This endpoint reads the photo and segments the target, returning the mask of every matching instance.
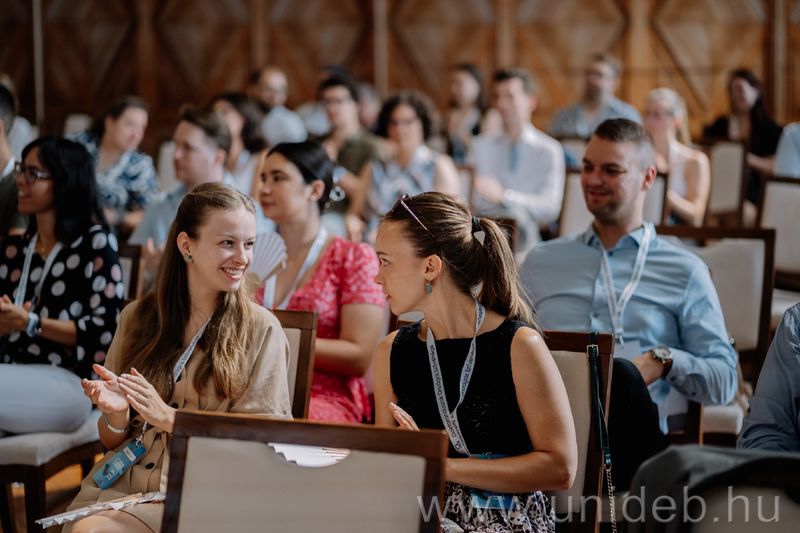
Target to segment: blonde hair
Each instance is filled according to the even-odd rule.
[[[684,100],[675,90],[665,87],[661,87],[652,90],[648,93],[646,101],[649,102],[661,101],[666,103],[671,114],[678,119],[678,124],[677,139],[682,143],[687,145],[691,143],[691,136],[689,128],[687,107]]]
[[[183,199],[171,227],[159,268],[155,290],[144,297],[137,307],[137,320],[123,347],[124,360],[122,368],[134,367],[144,375],[165,401],[171,397],[174,385],[172,371],[181,354],[184,335],[191,313],[187,265],[177,246],[177,236],[183,231],[196,240],[199,230],[215,210],[231,211],[243,207],[255,216],[255,207],[251,199],[228,186],[215,183],[199,185]],[[249,335],[255,316],[248,302],[248,295],[252,290],[245,281],[236,291],[219,293],[217,306],[198,345],[203,350],[205,357],[194,379],[195,389],[202,390],[213,374],[216,391],[227,398],[238,398],[249,379],[244,364],[250,341]]]

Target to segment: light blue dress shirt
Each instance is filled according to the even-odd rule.
[[[659,346],[668,346],[673,356],[673,366],[666,379],[660,379],[649,386],[652,399],[658,405],[662,430],[666,432],[668,411],[688,399],[708,404],[726,404],[733,399],[737,387],[736,354],[729,342],[720,304],[706,264],[696,256],[656,236],[651,242],[642,277],[622,317],[625,341],[639,341],[642,353]],[[539,321],[544,329],[613,332],[601,269],[602,243],[591,226],[585,233],[542,243],[531,251],[521,269],[521,280],[535,307]],[[630,280],[636,256],[644,231],[642,227],[623,237],[608,254],[615,295],[619,295]]]
[[[743,429],[737,445],[740,448],[747,448],[777,451],[800,452],[800,303],[786,311],[771,344],[759,377],[755,394],[750,401],[750,411],[745,419]]]
[[[784,128],[780,138],[775,156],[774,165],[774,171],[776,175],[786,177],[796,177],[800,178],[800,123],[793,123]]]

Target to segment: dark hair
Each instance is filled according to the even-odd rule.
[[[7,86],[0,84],[0,120],[2,120],[6,136],[9,133],[12,127],[16,114],[15,96]]]
[[[479,90],[476,103],[482,115],[488,108],[488,103],[484,83],[483,75],[476,65],[469,63],[457,63],[452,68],[453,71],[462,72],[466,73],[474,79],[478,86]]]
[[[55,233],[58,240],[63,243],[70,243],[83,234],[93,225],[100,224],[107,228],[106,220],[99,204],[95,175],[95,165],[92,157],[82,144],[55,136],[45,136],[34,140],[23,149],[22,154],[23,161],[34,148],[38,148],[38,160],[52,174],[53,188],[53,201],[56,218]],[[30,217],[27,232],[31,236],[37,232],[36,217]]]
[[[321,97],[325,90],[336,87],[344,87],[349,93],[354,102],[358,102],[359,94],[358,86],[354,80],[348,76],[341,74],[334,74],[329,76],[320,83],[318,87],[317,94]]]
[[[399,203],[382,217],[382,221],[397,221],[405,223],[405,230],[420,258],[435,254],[441,257],[456,286],[465,294],[471,294],[480,286],[478,300],[486,307],[505,317],[522,320],[538,331],[541,331],[531,307],[523,296],[516,265],[507,235],[492,219],[484,218],[477,219],[485,233],[484,244],[480,243],[473,233],[473,217],[463,202],[453,195],[437,192],[425,192],[404,200],[408,210]]]
[[[327,204],[333,183],[333,173],[336,167],[335,163],[331,160],[327,153],[318,143],[311,141],[306,141],[295,143],[279,143],[268,152],[267,157],[273,154],[280,154],[295,166],[300,172],[304,180],[308,185],[318,180],[322,181],[324,185],[324,191],[318,202],[320,212],[322,212]]]
[[[133,333],[126,338],[126,345],[122,351],[125,357],[123,368],[134,367],[141,371],[163,398],[170,398],[174,386],[172,370],[182,352],[183,335],[191,313],[187,265],[177,245],[177,236],[184,231],[193,239],[197,239],[200,227],[205,224],[212,212],[219,210],[231,211],[243,207],[255,216],[256,210],[252,200],[229,186],[217,183],[206,183],[197,187],[183,198],[172,223],[159,266],[155,290],[144,297],[136,310],[137,318]],[[201,391],[213,375],[217,393],[235,399],[241,392],[248,379],[249,367],[246,363],[253,313],[248,304],[249,280],[245,280],[236,291],[220,294],[218,303],[200,344],[206,355],[194,380],[194,386]]]
[[[263,115],[258,104],[242,92],[224,92],[216,95],[211,99],[209,106],[211,109],[216,102],[223,101],[228,103],[235,108],[243,120],[243,125],[241,135],[245,148],[251,153],[256,153],[265,149],[267,145],[260,131],[260,126]]]
[[[749,85],[757,90],[758,96],[750,111],[751,128],[751,132],[761,131],[763,125],[772,121],[764,100],[764,96],[762,84],[755,74],[751,70],[744,68],[739,68],[732,71],[729,77],[727,88],[730,96],[733,82],[736,78],[744,79]],[[733,108],[730,113],[733,113]]]
[[[421,93],[411,90],[405,90],[397,93],[390,97],[382,106],[377,120],[376,133],[384,138],[388,138],[388,128],[391,117],[396,108],[402,105],[407,105],[411,107],[421,122],[423,131],[423,138],[428,139],[431,135],[433,131],[433,107],[428,97]]]
[[[230,131],[227,125],[220,115],[208,109],[188,105],[184,105],[180,112],[179,121],[185,121],[201,129],[207,138],[218,148],[229,154],[232,141]]]
[[[536,91],[536,85],[532,74],[526,69],[519,67],[512,67],[508,68],[500,69],[494,73],[493,80],[494,83],[502,82],[517,79],[521,81],[524,92],[528,95],[535,95]]]
[[[117,119],[127,110],[131,108],[138,109],[149,112],[146,103],[140,98],[136,96],[128,95],[120,98],[112,102],[100,115],[95,118],[89,131],[91,135],[100,141],[105,133],[105,120],[108,118]]]
[[[619,118],[606,120],[599,125],[594,132],[592,136],[617,143],[628,142],[634,144],[637,148],[640,158],[640,165],[644,168],[655,165],[655,151],[652,136],[646,131],[642,125],[627,119]]]
[[[620,60],[615,56],[611,54],[607,53],[593,53],[589,59],[589,63],[595,63],[599,62],[607,65],[611,68],[614,73],[616,78],[620,77],[622,73],[622,64]]]

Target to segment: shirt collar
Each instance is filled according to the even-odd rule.
[[[13,155],[12,155],[6,165],[0,173],[0,178],[8,175],[13,171],[14,167],[14,165],[16,161]]]
[[[653,222],[643,222],[642,226],[634,230],[623,237],[619,240],[614,249],[621,247],[627,243],[633,242],[637,248],[641,245],[642,239],[644,235],[644,230],[645,226],[651,226],[651,232],[654,237],[655,233],[655,228]],[[579,240],[584,244],[599,249],[602,247],[602,243],[594,228],[592,223],[582,235],[581,234]]]

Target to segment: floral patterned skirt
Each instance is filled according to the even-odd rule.
[[[445,497],[444,518],[441,529],[442,533],[475,532],[504,533],[553,533],[555,529],[555,519],[550,500],[540,491],[511,495],[510,505],[503,509],[479,508],[469,488],[455,483],[447,483]]]

